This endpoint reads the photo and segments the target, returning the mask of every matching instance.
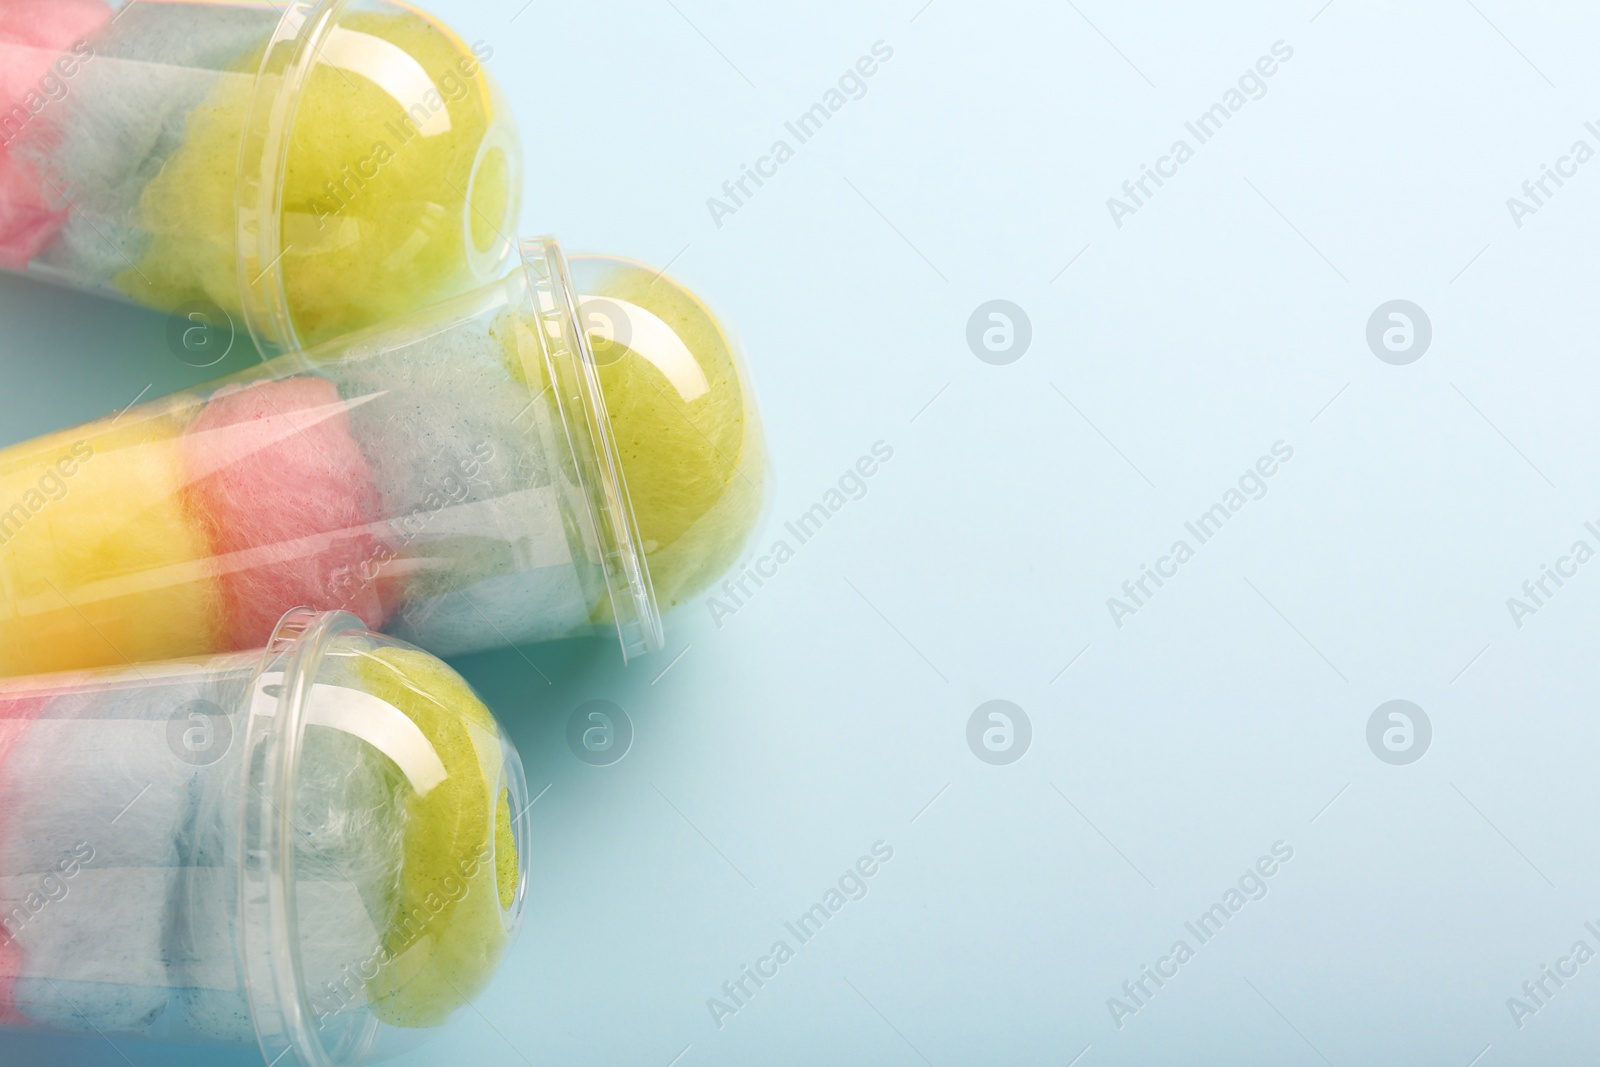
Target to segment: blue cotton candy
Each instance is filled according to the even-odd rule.
[[[10,748],[0,774],[0,921],[20,952],[16,1008],[34,1023],[74,1032],[243,1040],[251,1035],[246,988],[240,962],[239,851],[244,714],[252,699],[249,667],[223,671],[155,664],[65,691],[48,701]],[[319,691],[307,711],[293,798],[278,801],[291,821],[300,961],[307,988],[338,1012],[357,1012],[365,1006],[363,983],[346,977],[373,957],[395,916],[404,851],[405,807],[396,800],[403,776],[392,760],[359,736],[314,722]],[[342,1000],[329,998],[327,989],[345,990]]]
[[[512,376],[496,332],[474,317],[443,329],[423,328],[382,337],[382,348],[360,343],[322,371],[335,380],[350,406],[350,430],[368,461],[389,522],[388,541],[400,554],[391,566],[405,581],[403,600],[387,627],[391,632],[442,655],[591,632],[590,615],[599,595],[594,564],[579,561],[584,534],[570,516],[579,506],[571,488],[570,452],[560,427],[551,422],[551,400]]]

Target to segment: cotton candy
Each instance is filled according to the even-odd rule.
[[[24,92],[38,87],[43,77],[60,54],[71,49],[75,42],[86,40],[110,20],[113,13],[110,5],[99,0],[0,0],[0,45],[16,49],[29,48],[37,51],[32,56],[12,50],[5,53],[10,60],[0,75],[0,92],[5,92],[8,103],[20,100]]]
[[[7,820],[0,842],[0,910],[18,918],[12,932],[21,955],[14,992],[16,1008],[31,1021],[66,1030],[143,1030],[165,1009],[168,999],[168,941],[173,903],[180,877],[180,849],[214,764],[181,759],[173,743],[173,719],[188,727],[187,710],[220,711],[219,701],[237,702],[244,680],[228,688],[202,671],[152,667],[153,680],[128,671],[120,684],[97,684],[84,675],[78,688],[54,678],[21,684],[54,686],[0,768],[0,808]]]
[[[38,145],[52,142],[47,130],[66,90],[60,79],[63,69],[76,71],[79,61],[73,46],[80,46],[111,18],[111,8],[98,0],[0,0],[0,269],[20,270],[55,238],[67,216],[67,206],[18,146],[32,140]]]
[[[310,375],[226,388],[215,394],[185,432],[182,447],[188,502],[207,534],[224,600],[222,648],[241,649],[264,645],[283,612],[297,606],[349,610],[377,629],[388,619],[383,580],[368,577],[387,554],[371,525],[380,517],[379,502],[365,458],[350,435],[346,406],[332,382]]]
[[[5,147],[0,147],[0,269],[20,271],[54,240],[67,216],[65,207],[55,207],[45,198],[40,179],[27,162],[15,158]]]
[[[385,648],[357,658],[353,669],[369,691],[399,708],[424,731],[450,775],[426,794],[410,794],[405,801],[410,829],[405,838],[399,903],[383,942],[389,962],[368,985],[373,1012],[392,1025],[415,1028],[439,1025],[484,987],[495,970],[507,939],[503,914],[515,901],[518,867],[507,797],[483,772],[502,763],[501,745],[493,717],[456,673],[439,660],[413,649]]]
[[[163,1017],[193,1035],[232,1041],[249,1037],[249,1013],[239,956],[237,824],[241,710],[248,703],[252,673],[246,668],[215,670],[157,664],[110,676],[78,675],[76,685],[52,681],[51,695],[0,700],[0,735],[10,739],[0,770],[0,917],[11,916],[0,978],[7,1018],[69,1031],[155,1034]],[[294,798],[279,803],[293,822],[296,921],[304,980],[329,1011],[349,1012],[366,1006],[364,983],[346,981],[347,970],[371,961],[398,909],[408,810],[397,801],[402,775],[391,760],[358,736],[311,722],[303,731]],[[181,730],[202,728],[209,714],[226,720],[211,725],[216,750],[184,748]],[[338,690],[315,689],[306,714],[315,720],[318,702]],[[337,983],[357,994],[338,1003],[325,992]],[[12,684],[32,695],[36,679]]]
[[[187,509],[183,494],[185,475],[179,445],[181,430],[193,415],[194,402],[180,398],[161,402],[69,432],[44,437],[0,451],[0,639],[0,676],[156,660],[216,646],[223,600],[209,561],[212,550]]]
[[[97,870],[86,867],[64,883],[67,895],[47,905],[36,919],[21,928],[18,939],[24,951],[24,965],[15,987],[16,1008],[31,1022],[69,1032],[135,1032],[145,1029],[165,1010],[171,992],[165,984],[162,912],[151,909],[169,900],[174,871],[151,869]],[[31,892],[38,882],[36,877],[0,877],[0,893],[12,899],[21,892]]]
[[[165,731],[170,717],[180,712],[180,705],[151,708],[149,719],[97,720],[91,728],[78,719],[56,718],[52,709],[36,720],[12,753],[0,791],[11,824],[0,857],[0,870],[13,877],[54,871],[63,856],[85,840],[94,851],[96,868],[170,868],[176,864],[178,830],[186,824],[192,812],[197,768],[180,760],[172,751]]]
[[[761,513],[766,469],[765,449],[753,396],[741,375],[735,348],[715,318],[693,294],[665,276],[633,263],[596,257],[574,257],[572,273],[585,299],[586,325],[602,327],[594,336],[600,384],[657,597],[664,610],[677,606],[711,585],[734,565]]]
[[[21,150],[50,182],[50,189],[71,200],[75,211],[62,230],[60,238],[40,259],[41,265],[76,278],[80,284],[108,285],[123,274],[137,298],[149,283],[135,269],[152,239],[138,209],[145,189],[185,139],[190,113],[229,79],[249,91],[261,49],[280,14],[272,8],[238,5],[171,3],[137,0],[92,39],[93,57],[72,77],[68,95],[48,112],[50,136],[25,142]],[[192,216],[185,230],[189,239],[232,249],[231,218],[203,226]]]
[[[597,600],[593,591],[584,589],[572,564],[539,564],[511,562],[504,573],[429,595],[409,597],[391,622],[390,631],[405,640],[433,648],[443,655],[465,654],[500,644],[519,644],[564,639],[588,633],[592,628],[592,613]]]
[[[442,330],[421,328],[408,335],[398,329],[380,351],[361,349],[326,368],[350,404],[351,431],[371,463],[373,477],[406,584],[390,628],[399,636],[444,655],[513,642],[571,636],[588,628],[588,616],[602,591],[581,586],[571,534],[562,517],[559,450],[568,446],[550,433],[547,403],[509,370],[499,340],[476,318]]]

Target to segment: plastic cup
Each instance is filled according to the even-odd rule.
[[[382,0],[216,0],[0,0],[0,268],[127,299],[217,326],[217,311],[242,316],[264,353],[300,348],[478,287],[505,273],[522,189],[520,152],[509,112],[483,65],[492,49],[468,45],[419,9]]]
[[[264,651],[0,681],[0,1027],[260,1046],[267,1062],[318,1065],[370,1062],[414,1046],[444,1026],[488,985],[519,926],[527,877],[527,790],[517,752],[470,688],[442,662],[399,641],[367,631],[350,615],[296,610],[281,620]]]
[[[295,605],[353,612],[369,624],[442,655],[615,631],[625,658],[663,647],[661,611],[705,589],[737,560],[760,516],[766,478],[765,442],[737,345],[693,295],[648,267],[600,256],[566,259],[553,241],[539,238],[522,246],[522,268],[499,282],[421,312],[66,431],[0,450],[0,676],[259,648],[282,613]]]

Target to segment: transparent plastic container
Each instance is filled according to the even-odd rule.
[[[510,115],[484,64],[493,48],[468,44],[412,5],[382,0],[0,0],[0,268],[213,321],[217,309],[243,318],[264,353],[300,348],[472,289],[504,274],[511,255],[522,181],[520,151]]]
[[[0,681],[0,1026],[202,1043],[258,1044],[267,1063],[364,1064],[414,1047],[444,1026],[488,985],[520,924],[528,871],[527,790],[517,752],[467,684],[437,658],[365,629],[350,615],[296,610],[281,620],[264,651]]]
[[[498,283],[409,316],[66,431],[0,450],[0,676],[259,648],[282,613],[295,605],[354,612],[368,624],[442,655],[615,631],[626,658],[663,647],[661,611],[708,587],[736,562],[760,517],[767,474],[761,426],[736,344],[693,294],[646,266],[604,257],[565,258],[553,240],[524,243],[521,268]]]

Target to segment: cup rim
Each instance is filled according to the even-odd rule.
[[[304,1067],[333,1067],[362,1060],[372,1051],[386,1025],[370,1014],[361,1025],[340,1033],[336,1048],[329,1048],[307,990],[301,955],[295,865],[296,831],[288,798],[296,794],[310,699],[325,657],[338,637],[353,633],[404,647],[405,643],[370,630],[359,617],[344,611],[325,612],[303,607],[291,610],[279,621],[251,676],[246,705],[240,710],[244,722],[237,819],[238,955],[256,1041],[267,1062],[279,1062],[290,1050]],[[496,719],[502,755],[490,796],[507,795],[519,875],[512,902],[499,908],[501,927],[507,946],[515,940],[524,917],[531,866],[529,832],[525,817],[529,804],[525,772],[517,749]],[[283,677],[280,689],[268,702],[256,702],[258,686],[267,672]]]
[[[624,661],[665,649],[665,634],[644,548],[609,418],[592,346],[579,314],[577,295],[563,251],[552,236],[523,239],[519,250],[528,298],[519,310],[528,318],[528,334],[536,339],[543,368],[523,367],[526,381],[548,380],[571,457],[576,488],[587,506],[581,510],[593,525],[583,532],[597,551]],[[525,362],[531,353],[520,352]]]
[[[247,328],[263,357],[303,347],[294,323],[282,275],[282,192],[296,110],[321,48],[349,0],[289,0],[267,44],[255,80],[250,110],[240,138],[235,195],[235,232],[237,284]]]
[[[238,878],[239,956],[253,1027],[260,1050],[269,1062],[291,1051],[304,1067],[336,1067],[333,1059],[320,1039],[304,992],[293,871],[293,832],[291,816],[279,801],[293,792],[301,748],[303,712],[323,656],[337,635],[366,628],[359,618],[346,612],[319,612],[300,607],[286,614],[276,627],[250,680],[251,694],[268,668],[283,671],[281,692],[269,710],[245,706],[239,812]]]

